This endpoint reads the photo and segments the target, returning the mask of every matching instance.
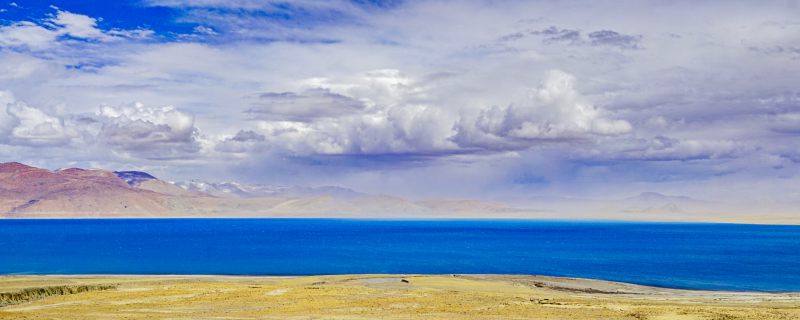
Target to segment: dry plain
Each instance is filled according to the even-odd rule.
[[[342,275],[336,276],[281,277],[169,276],[0,276],[0,319],[639,319],[666,320],[800,319],[800,293],[763,293],[675,290],[593,280],[531,276],[491,275]]]

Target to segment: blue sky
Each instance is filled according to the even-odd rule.
[[[800,203],[800,93],[800,4],[796,1],[708,1],[396,1],[145,0],[139,1],[7,1],[0,3],[0,157],[53,168],[72,166],[146,170],[169,180],[201,179],[273,184],[338,185],[371,192],[417,197],[453,197],[507,199],[550,197],[620,198],[648,190],[711,199],[735,199],[792,205]]]
[[[123,29],[142,29],[153,30],[160,37],[165,39],[174,39],[178,35],[192,33],[197,24],[177,22],[177,20],[181,15],[181,11],[174,8],[146,6],[139,1],[109,1],[101,4],[97,1],[86,0],[66,1],[34,1],[25,1],[7,2],[3,8],[7,11],[0,14],[0,18],[5,23],[13,23],[17,21],[41,21],[54,13],[53,7],[62,8],[71,12],[92,17],[98,20],[97,27],[102,30]],[[16,2],[17,6],[9,5]]]

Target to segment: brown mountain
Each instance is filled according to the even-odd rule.
[[[20,163],[13,162],[9,163],[0,163],[0,213],[10,216],[30,216],[39,214],[96,216],[148,214],[167,211],[166,203],[168,199],[162,194],[129,185],[113,172],[101,170],[89,170],[74,168],[52,171],[25,165]]]

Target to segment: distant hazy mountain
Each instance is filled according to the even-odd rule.
[[[685,196],[679,196],[665,195],[660,193],[654,192],[644,192],[636,196],[625,199],[625,201],[632,202],[640,203],[669,202],[676,202],[680,203],[693,202],[702,202],[702,201]]]
[[[645,192],[636,196],[627,198],[620,202],[621,210],[625,212],[658,213],[656,212],[670,213],[674,213],[695,211],[706,202],[685,196],[680,196],[666,195],[654,192]]]
[[[175,182],[176,185],[188,191],[205,193],[211,195],[222,197],[237,197],[244,198],[267,197],[313,197],[328,196],[340,198],[353,198],[366,196],[366,194],[360,193],[350,189],[333,186],[311,187],[289,186],[264,185],[258,184],[254,185],[242,184],[234,182],[225,182],[217,183],[198,180],[191,180],[187,182]]]
[[[0,164],[0,217],[21,218],[62,217],[338,217],[403,218],[525,218],[560,219],[601,219],[679,221],[707,221],[793,223],[800,223],[800,217],[794,213],[771,212],[751,214],[739,207],[695,199],[688,197],[647,192],[631,197],[617,200],[529,197],[527,204],[517,200],[515,207],[502,202],[490,202],[471,199],[433,199],[414,201],[394,196],[366,194],[345,188],[332,186],[314,187],[259,185],[249,185],[232,182],[215,183],[196,180],[174,183],[164,181],[146,172],[134,171],[111,171],[91,169],[70,168],[52,171],[13,162]]]

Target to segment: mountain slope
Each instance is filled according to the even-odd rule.
[[[1,163],[0,168],[0,211],[10,215],[19,215],[43,213],[71,215],[75,214],[90,215],[146,214],[165,211],[165,199],[162,194],[132,187],[112,172],[101,170],[87,170],[74,168],[52,171],[33,167],[18,163]]]

